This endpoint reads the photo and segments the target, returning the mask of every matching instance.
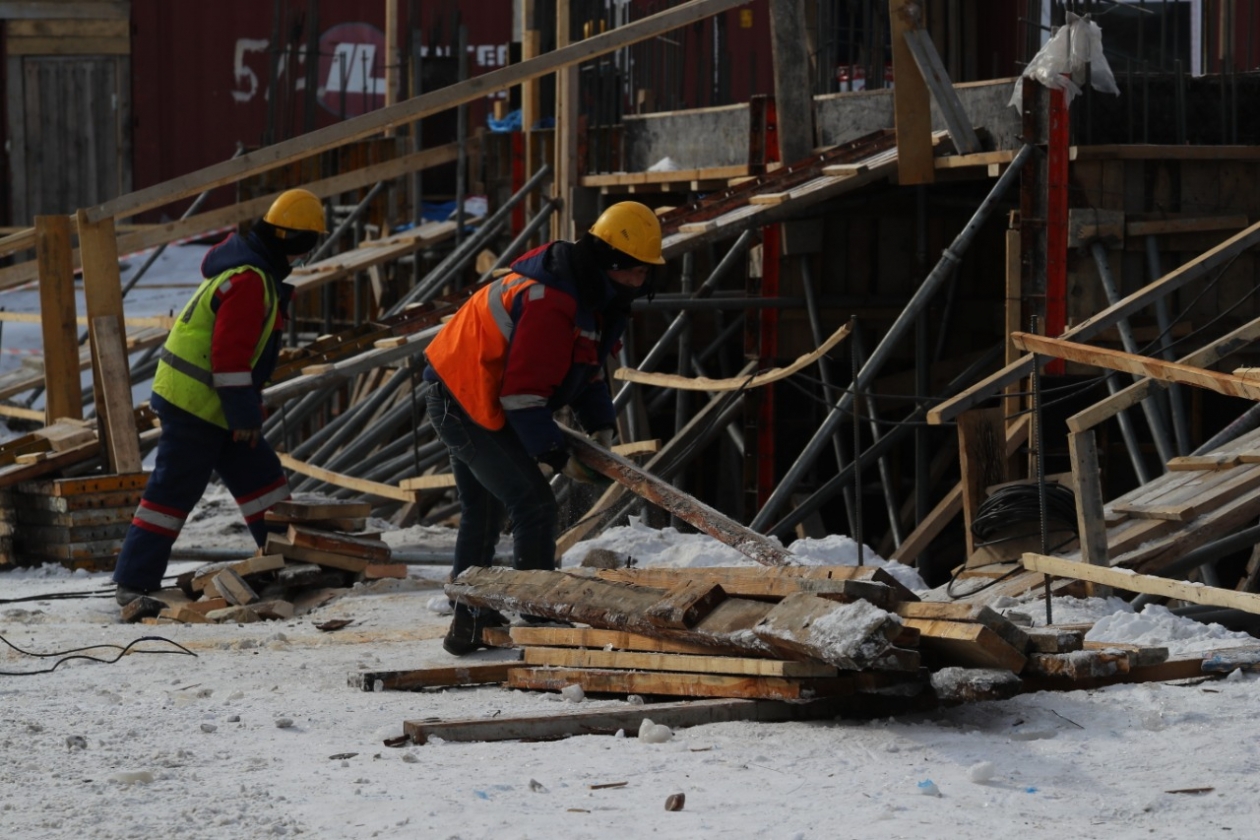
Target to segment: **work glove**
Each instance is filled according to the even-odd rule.
[[[562,471],[564,475],[579,483],[600,486],[607,486],[611,481],[602,474],[590,468],[575,456],[570,455]]]
[[[611,428],[606,428],[594,432],[591,436],[595,442],[601,447],[605,449],[611,449],[615,436],[615,430]]]

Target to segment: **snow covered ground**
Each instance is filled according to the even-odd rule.
[[[481,718],[625,705],[621,700],[564,701],[559,695],[488,688],[365,693],[347,686],[347,676],[361,670],[406,669],[503,658],[497,650],[456,661],[439,648],[446,624],[440,567],[413,566],[407,581],[378,581],[296,620],[255,624],[142,627],[121,624],[110,598],[57,599],[58,593],[111,591],[106,576],[47,567],[0,573],[0,637],[30,652],[49,653],[86,645],[124,645],[152,635],[115,664],[70,659],[51,673],[20,676],[57,662],[0,651],[0,826],[13,838],[249,837],[602,838],[612,837],[921,838],[1018,834],[1024,838],[1253,837],[1258,813],[1260,743],[1252,731],[1260,690],[1257,677],[1240,673],[1202,685],[1148,684],[1064,693],[1041,693],[925,714],[875,720],[772,724],[726,723],[678,730],[670,741],[649,744],[634,737],[586,736],[545,743],[438,743],[389,749],[382,741],[402,733],[403,720]],[[1175,618],[1157,607],[1135,617],[1118,602],[1064,600],[1054,605],[1065,620],[1111,615],[1100,624],[1109,638],[1167,644],[1177,652],[1248,642],[1249,637]],[[734,553],[706,537],[632,525],[603,534],[597,544],[651,565],[698,566],[740,562]],[[222,491],[215,491],[198,510],[180,545],[249,548]],[[448,551],[452,534],[439,528],[410,528],[385,534],[397,550]],[[852,562],[855,544],[841,536],[799,544],[810,562]],[[353,622],[338,632],[320,632],[314,625],[336,617]],[[665,811],[665,799],[676,792],[687,795],[683,811]],[[137,650],[173,651],[173,641],[197,655],[140,655]],[[589,545],[576,547],[566,560],[573,563]],[[172,574],[195,566],[177,562]]]
[[[399,748],[383,746],[408,720],[498,717],[626,704],[620,700],[582,700],[579,707],[553,694],[486,688],[366,693],[347,686],[347,675],[363,670],[408,669],[505,657],[494,650],[456,661],[439,647],[446,625],[442,567],[412,566],[409,579],[364,585],[309,615],[281,623],[144,627],[120,624],[107,575],[46,568],[0,572],[0,638],[28,652],[50,654],[88,645],[127,645],[149,636],[113,665],[74,658],[44,674],[61,657],[35,658],[0,644],[0,829],[10,838],[197,838],[305,836],[323,838],[920,838],[1017,836],[1021,838],[1255,838],[1260,806],[1260,742],[1253,731],[1260,681],[1248,673],[1199,684],[1156,683],[1065,693],[1043,693],[896,718],[776,724],[725,723],[680,730],[662,744],[630,737],[586,736],[545,743],[437,743]],[[1122,601],[1060,599],[1054,604],[1056,621],[1098,620],[1092,638],[1166,645],[1175,653],[1254,643],[1250,637],[1176,618],[1159,607],[1134,616]],[[570,565],[595,545],[635,557],[641,565],[687,567],[747,562],[710,538],[632,526],[611,531],[565,556]],[[195,283],[202,248],[171,248],[144,289],[128,297],[129,316],[178,309]],[[252,549],[227,493],[215,489],[194,513],[179,546]],[[385,534],[398,551],[449,552],[453,534],[440,528],[410,528]],[[808,563],[853,563],[855,545],[842,536],[793,545]],[[9,323],[3,333],[3,369],[39,345],[38,329]],[[9,311],[36,311],[27,291],[0,294]],[[327,634],[314,626],[331,618],[349,619],[349,627]],[[906,586],[922,587],[912,570],[894,566]],[[682,811],[665,811],[666,798],[686,794]],[[139,653],[177,650],[174,642],[197,656]],[[175,562],[172,575],[196,565]],[[1036,619],[1040,606],[1023,606]]]

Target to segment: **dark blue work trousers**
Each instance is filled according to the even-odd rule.
[[[515,433],[508,425],[497,431],[488,430],[471,420],[440,382],[432,383],[426,395],[427,414],[438,436],[448,448],[461,507],[451,580],[471,566],[490,567],[505,515],[511,520],[513,543],[513,568],[520,570],[554,570],[558,504],[536,460],[529,455]]]
[[[256,543],[261,547],[266,541],[265,511],[291,494],[278,457],[264,439],[252,448],[246,442],[233,441],[231,432],[172,405],[154,395],[153,404],[161,420],[161,432],[153,470],[118,557],[113,577],[117,584],[146,591],[160,589],[174,543],[188,516],[203,495],[213,472],[217,472],[237,502]]]

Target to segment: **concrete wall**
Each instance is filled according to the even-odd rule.
[[[744,103],[736,105],[623,117],[626,172],[643,172],[667,157],[673,160],[677,169],[687,169],[747,164],[749,137],[749,107]]]
[[[625,171],[644,171],[668,156],[681,169],[739,165],[748,162],[749,109],[746,103],[713,108],[624,117]],[[820,145],[825,146],[838,145],[879,130],[894,128],[893,101],[891,89],[826,95],[815,98],[815,109]],[[1021,125],[1019,112],[1007,106],[1013,87],[1013,79],[966,84],[955,88],[974,126],[987,128],[996,149],[1017,148]],[[937,105],[932,103],[933,130],[945,129]]]

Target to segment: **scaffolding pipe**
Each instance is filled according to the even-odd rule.
[[[819,309],[813,287],[813,279],[809,259],[802,259],[800,263],[807,313],[815,346],[821,346],[824,340],[822,330]],[[823,385],[824,397],[828,405],[834,404],[838,399],[837,392],[832,383],[829,360],[826,356],[818,359],[819,375]],[[833,451],[837,469],[843,469],[848,462],[841,433],[839,428],[832,437]],[[847,484],[841,491],[847,518],[851,531],[856,520],[853,489]]]
[[[529,223],[504,250],[499,256],[489,270],[481,275],[478,282],[484,282],[492,277],[495,271],[509,264],[521,251],[529,241],[547,221],[551,215],[562,205],[561,201],[553,197],[545,197],[539,211]]]
[[[461,265],[498,231],[499,227],[507,222],[515,206],[551,173],[550,164],[544,164],[520,189],[489,217],[484,220],[476,233],[451,252],[414,287],[385,313],[386,317],[396,314],[406,306],[419,298],[425,297],[441,286],[451,272]]]
[[[852,391],[843,395],[831,411],[750,525],[754,531],[765,528],[791,496],[802,477],[817,459],[822,448],[842,421],[845,413],[851,410],[854,401],[853,392],[868,390],[897,345],[944,281],[951,275],[977,233],[1014,181],[1033,152],[1033,145],[1025,143],[972,217],[950,245],[881,340],[854,382]]]
[[[928,408],[924,405],[918,407],[896,427],[829,480],[805,500],[798,504],[780,521],[763,533],[781,536],[818,509],[847,483],[851,482],[855,464],[860,461],[867,466],[876,459],[885,454],[909,434],[915,423],[922,422]],[[966,369],[947,386],[942,396],[947,398],[970,384],[1004,353],[1004,345],[998,344]]]
[[[387,185],[387,181],[382,181],[375,184],[368,193],[350,212],[313,254],[302,261],[302,265],[312,265],[324,257],[332,248],[343,234],[354,225],[366,208]]]
[[[323,427],[301,444],[292,450],[292,457],[321,462],[335,452],[349,436],[363,432],[363,427],[356,421],[370,416],[391,396],[409,376],[409,370],[400,369],[385,383],[379,387],[366,399],[360,400]]]
[[[1172,444],[1157,400],[1152,396],[1141,401],[1142,410],[1152,433],[1161,463],[1166,464],[1174,455]],[[1121,299],[1115,279],[1111,271],[1106,247],[1099,241],[1093,241],[1090,247],[1109,304],[1114,307]],[[1139,354],[1141,349],[1137,344],[1127,317],[1119,320],[1116,325],[1125,351],[1134,354]],[[1139,383],[1143,377],[1136,375],[1132,378]]]
[[[895,548],[900,547],[902,538],[899,513],[899,506],[896,496],[893,477],[886,457],[881,456],[878,460],[878,468]],[[874,394],[866,394],[865,399],[873,445],[881,439],[880,422]],[[854,329],[850,339],[853,343],[852,349],[860,364],[865,362],[865,353],[861,332],[855,319]],[[856,415],[853,421],[857,422]]]
[[[1167,391],[1172,418],[1177,451],[1178,455],[1186,455],[1190,450],[1190,439],[1185,409],[1184,391],[1179,383],[1170,383]],[[1155,302],[1157,324],[1160,331],[1161,354],[1167,361],[1176,361],[1171,334],[1171,323],[1166,296],[1159,296]],[[1149,281],[1154,283],[1163,276],[1159,255],[1157,239],[1154,235],[1149,235],[1145,241]]]
[[[752,230],[746,230],[736,241],[731,248],[693,295],[691,299],[702,299],[710,294],[717,283],[735,263],[737,259],[750,245],[755,235]],[[638,369],[642,371],[650,371],[673,345],[680,333],[690,320],[689,312],[684,311],[679,313],[641,362]],[[618,391],[613,400],[615,409],[619,412],[630,396],[632,383],[627,383]]]

